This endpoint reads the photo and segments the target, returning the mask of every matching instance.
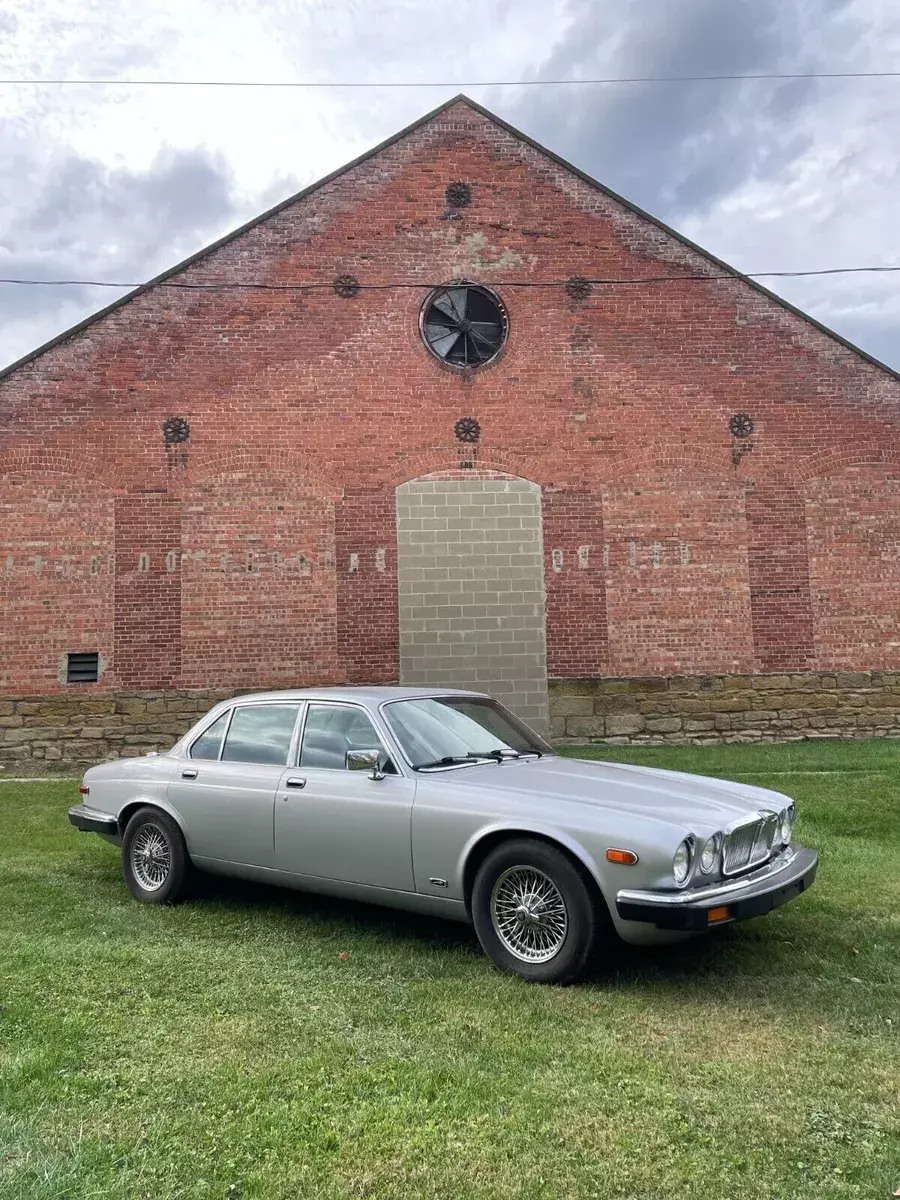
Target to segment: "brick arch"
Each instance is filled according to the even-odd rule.
[[[502,470],[469,471],[431,471],[396,488],[399,671],[402,684],[464,687],[494,693],[534,726],[545,729],[549,722],[546,659],[546,607],[542,528],[542,490],[540,484]]]
[[[179,491],[184,491],[204,481],[224,474],[247,473],[277,473],[291,476],[299,486],[317,493],[323,499],[337,501],[342,493],[342,487],[326,476],[310,469],[308,456],[297,451],[272,448],[264,450],[252,447],[238,447],[190,456],[188,463],[177,485]]]
[[[477,465],[474,470],[489,470],[512,475],[519,479],[542,486],[547,482],[538,461],[514,452],[477,447],[477,456],[467,460],[464,443],[456,443],[452,449],[445,447],[426,452],[412,458],[396,462],[387,475],[386,486],[395,489],[401,485],[419,480],[440,472],[466,470],[459,467],[460,461],[472,461]]]
[[[797,479],[804,483],[817,477],[833,473],[846,467],[894,465],[900,467],[900,451],[879,443],[867,443],[834,448],[809,457],[801,462],[794,474]]]
[[[651,471],[688,470],[726,479],[736,480],[745,484],[747,480],[729,465],[722,451],[697,447],[689,449],[682,446],[674,446],[669,449],[654,448],[642,453],[627,457],[619,464],[614,464],[598,483],[616,482]]]
[[[107,491],[122,493],[127,491],[118,470],[109,466],[102,458],[86,449],[77,451],[63,447],[57,447],[32,444],[20,445],[0,451],[0,476],[18,473],[28,474],[72,476],[92,483]]]

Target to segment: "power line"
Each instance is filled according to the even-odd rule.
[[[340,89],[385,88],[451,88],[524,87],[635,84],[672,84],[708,82],[769,80],[900,78],[900,71],[840,71],[836,72],[772,72],[652,77],[605,77],[586,79],[488,80],[461,82],[403,81],[370,81],[347,80],[338,81],[125,79],[78,79],[64,78],[50,79],[20,78],[0,79],[0,86],[123,86],[146,87],[202,87]]]
[[[334,281],[276,284],[251,281],[233,281],[204,283],[153,281],[143,283],[72,279],[45,280],[22,278],[0,278],[0,285],[25,286],[47,286],[100,287],[117,289],[158,288],[199,291],[250,290],[274,291],[334,290]],[[585,282],[599,286],[634,286],[689,282],[733,281],[742,278],[796,278],[868,273],[900,273],[900,264],[793,271],[736,272],[725,274],[695,274],[613,278],[587,278]],[[358,290],[429,289],[449,286],[445,280],[438,283],[423,281],[394,281],[379,283],[358,283]],[[492,286],[515,288],[541,288],[564,287],[568,280],[491,280]]]

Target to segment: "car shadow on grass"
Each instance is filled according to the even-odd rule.
[[[722,998],[746,996],[759,990],[793,993],[802,1004],[804,965],[797,960],[795,946],[800,930],[776,928],[764,918],[748,925],[728,926],[676,944],[652,947],[633,947],[617,941],[595,959],[583,982],[587,987],[638,992],[661,987],[688,996],[704,987]],[[471,926],[456,922],[379,906],[224,877],[204,875],[193,903],[212,912],[217,908],[279,920],[296,917],[328,941],[345,935],[348,940],[363,938],[384,942],[384,946],[440,951],[482,962],[485,972],[491,969]],[[804,952],[822,960],[835,952],[832,940],[823,929],[819,945],[812,928],[802,929]],[[448,959],[448,973],[456,968]]]
[[[449,950],[469,950],[474,954],[481,954],[473,927],[463,923],[347,899],[222,876],[204,875],[199,878],[193,902],[199,906],[218,906],[280,917],[293,916],[312,921],[326,933],[345,931],[350,935],[371,935],[392,942],[418,943],[433,948],[444,947]]]

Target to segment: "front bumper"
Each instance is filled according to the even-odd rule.
[[[81,831],[110,835],[118,834],[118,823],[115,817],[98,811],[84,805],[77,805],[68,810],[69,822]]]
[[[619,891],[617,898],[617,913],[622,920],[651,923],[660,929],[696,932],[718,925],[762,915],[794,898],[813,884],[819,859],[815,851],[793,845],[764,866],[740,878],[682,891]]]

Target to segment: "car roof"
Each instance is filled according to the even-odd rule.
[[[250,702],[281,700],[326,699],[335,700],[344,699],[373,704],[378,704],[388,700],[447,697],[451,696],[489,698],[486,693],[450,688],[418,688],[398,686],[329,686],[241,694],[221,703]]]

